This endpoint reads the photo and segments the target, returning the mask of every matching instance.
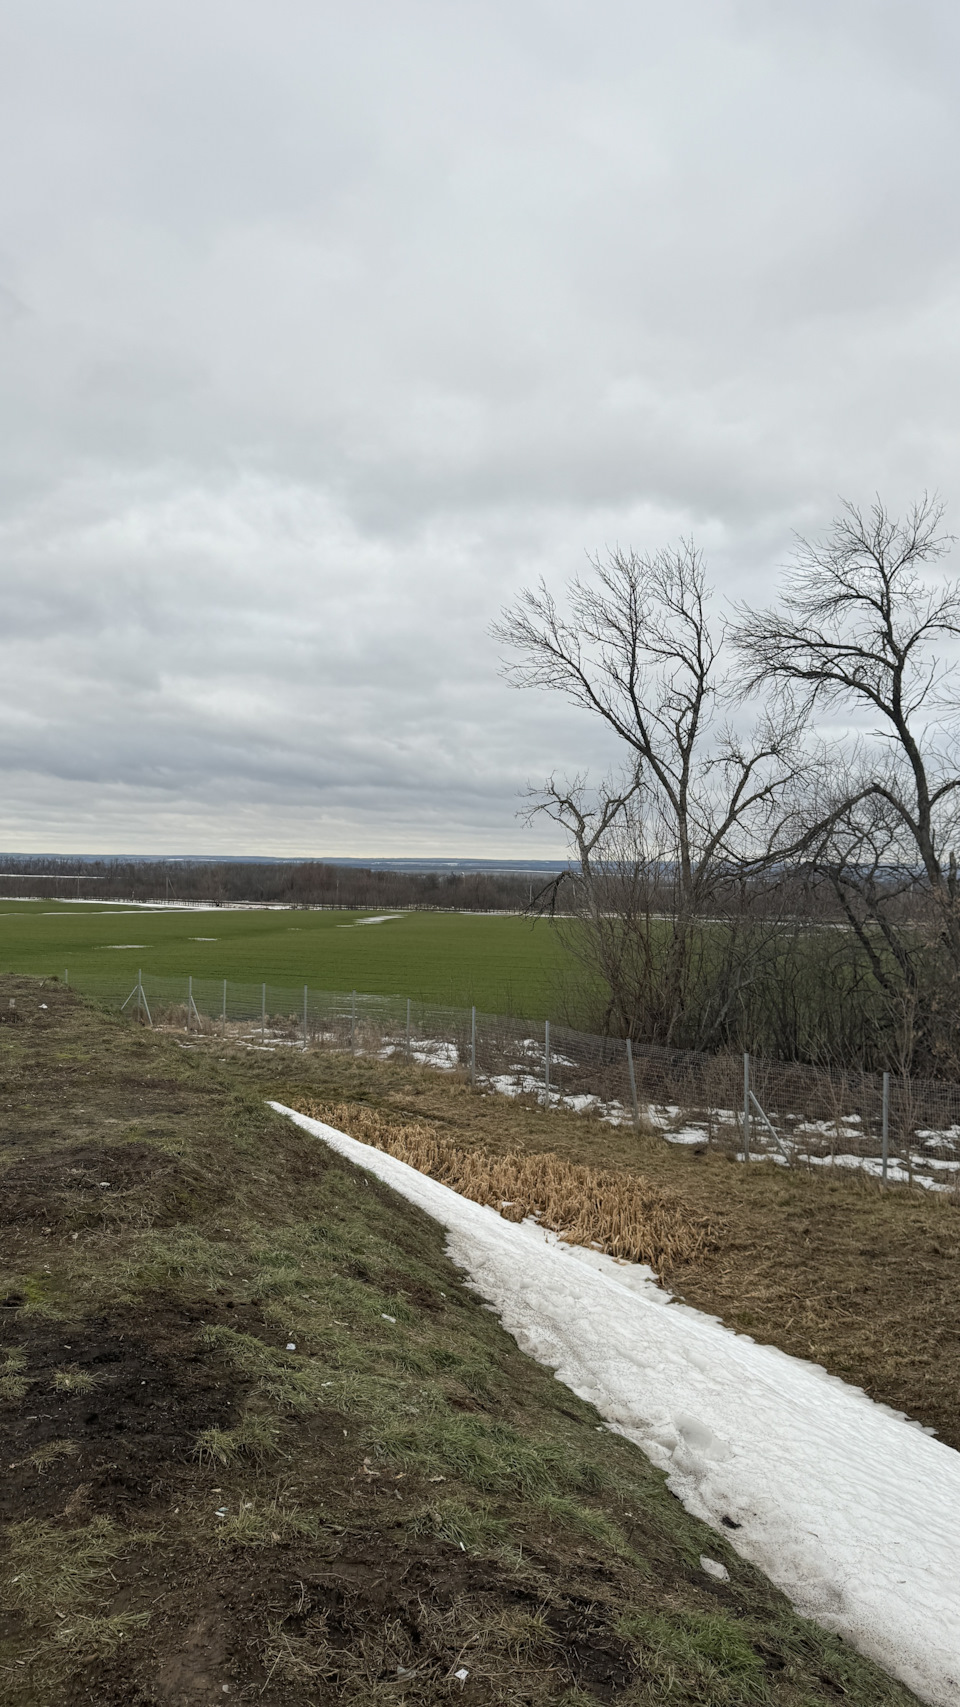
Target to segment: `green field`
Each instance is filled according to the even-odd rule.
[[[303,910],[195,910],[0,900],[0,970],[75,977],[112,975],[134,986],[138,969],[151,976],[179,976],[320,989],[389,994],[534,1018],[563,1018],[574,968],[549,923],[520,917],[420,912],[403,913],[378,924],[362,923],[376,914]]]

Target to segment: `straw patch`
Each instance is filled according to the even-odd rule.
[[[712,1218],[695,1212],[681,1199],[633,1173],[600,1170],[567,1161],[552,1152],[530,1155],[514,1152],[498,1155],[484,1150],[465,1150],[424,1124],[395,1122],[365,1104],[328,1104],[300,1098],[297,1110],[390,1154],[473,1201],[496,1208],[506,1219],[517,1222],[532,1217],[570,1243],[595,1248],[623,1260],[644,1263],[663,1273],[717,1246],[719,1228]]]

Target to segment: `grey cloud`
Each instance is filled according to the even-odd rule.
[[[504,851],[521,846],[516,792],[554,766],[602,768],[614,756],[600,735],[567,709],[504,687],[486,627],[520,584],[542,572],[559,582],[608,542],[653,546],[692,529],[707,548],[722,592],[765,597],[794,529],[826,522],[840,493],[908,500],[923,485],[951,492],[958,440],[958,241],[948,211],[958,192],[957,16],[945,3],[771,6],[752,0],[577,4],[360,0],[348,9],[301,0],[143,3],[43,1],[10,17],[0,77],[0,149],[16,166],[0,189],[0,405],[1,763],[7,767],[7,845],[101,845],[255,847],[288,851]]]

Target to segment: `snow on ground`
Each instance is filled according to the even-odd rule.
[[[569,1247],[531,1222],[513,1224],[386,1154],[275,1103],[273,1107],[414,1202],[449,1231],[448,1251],[525,1351],[538,1359],[668,1474],[668,1485],[692,1514],[719,1529],[730,1544],[778,1584],[801,1612],[841,1635],[937,1707],[960,1707],[960,1455],[892,1411],[822,1370],[729,1330],[715,1319],[670,1300],[648,1271],[581,1248]]]
[[[862,1139],[862,1121],[856,1114],[839,1121],[795,1122],[779,1136],[780,1150],[773,1149],[768,1135],[755,1120],[749,1158],[739,1151],[735,1159],[786,1165],[792,1160],[802,1165],[860,1169],[878,1179],[883,1177],[882,1158],[849,1152],[820,1155],[809,1149],[809,1138],[835,1141],[843,1133],[854,1142]],[[512,1072],[477,1075],[477,1083],[485,1089],[511,1097],[535,1095],[542,1105],[595,1114],[600,1119],[615,1126],[632,1124],[633,1113],[617,1100],[604,1101],[595,1094],[567,1094],[556,1088],[546,1090],[541,1069],[531,1073],[520,1060]],[[920,1150],[912,1154],[910,1169],[903,1158],[890,1156],[886,1178],[890,1184],[913,1184],[935,1193],[955,1190],[954,1174],[960,1174],[960,1160],[939,1160]],[[657,1130],[667,1143],[695,1147],[708,1145],[711,1135],[705,1123],[684,1123],[684,1113],[679,1105],[643,1104],[643,1121]],[[388,1044],[379,1051],[381,1059],[406,1052],[420,1064],[447,1071],[463,1065],[456,1043],[420,1038],[408,1051],[405,1044]],[[926,1149],[956,1148],[951,1136],[960,1129],[950,1128],[941,1133],[924,1131],[915,1133]],[[738,1110],[716,1110],[713,1122],[736,1130],[742,1118]],[[543,1047],[533,1039],[518,1044],[519,1052],[535,1055]],[[936,1179],[938,1168],[945,1177]]]
[[[755,1120],[749,1157],[738,1151],[736,1161],[770,1161],[783,1166],[792,1161],[804,1165],[860,1169],[873,1177],[883,1178],[882,1158],[844,1151],[838,1154],[819,1154],[809,1148],[811,1138],[836,1142],[844,1135],[852,1142],[863,1141],[862,1117],[853,1114],[838,1121],[800,1121],[788,1116],[789,1127],[778,1135],[779,1150],[774,1148],[759,1121]],[[632,1111],[615,1099],[604,1101],[594,1093],[568,1094],[555,1087],[546,1091],[542,1067],[530,1072],[528,1062],[518,1060],[512,1072],[476,1075],[480,1087],[509,1097],[535,1096],[542,1106],[565,1108],[578,1113],[590,1112],[603,1121],[616,1126],[632,1124]],[[950,1127],[941,1132],[919,1131],[914,1136],[924,1144],[924,1150],[913,1152],[909,1169],[904,1158],[890,1156],[886,1178],[890,1184],[913,1184],[935,1192],[953,1191],[957,1183],[952,1174],[960,1174],[960,1160],[940,1160],[924,1152],[939,1148],[956,1149],[954,1139],[960,1128]],[[696,1147],[710,1145],[711,1131],[702,1119],[689,1122],[679,1104],[643,1104],[643,1121],[658,1131],[667,1143]],[[384,1045],[379,1052],[381,1060],[402,1053],[427,1066],[450,1072],[465,1064],[455,1043],[419,1038],[411,1047],[398,1043]],[[742,1118],[741,1111],[715,1109],[712,1124],[738,1130]],[[537,1040],[527,1039],[517,1044],[518,1054],[536,1058],[543,1046]],[[553,1056],[554,1065],[562,1064],[564,1058]],[[947,1177],[936,1179],[936,1169]]]
[[[360,926],[376,925],[404,917],[404,914],[396,914],[377,916],[369,916],[351,922],[347,926],[341,925],[336,928],[356,928]]]

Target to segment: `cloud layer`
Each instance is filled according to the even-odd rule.
[[[925,486],[953,495],[958,433],[957,78],[960,20],[947,4],[844,0],[782,9],[754,0],[681,0],[677,6],[363,0],[348,8],[295,0],[37,2],[8,15],[0,64],[0,194],[0,576],[3,588],[0,842],[9,849],[528,855],[555,851],[551,834],[517,827],[518,791],[550,769],[602,768],[613,755],[600,734],[570,709],[502,684],[487,626],[518,587],[542,573],[557,585],[608,543],[654,547],[691,531],[708,552],[721,592],[765,599],[794,529],[826,524],[840,494],[904,502]]]

